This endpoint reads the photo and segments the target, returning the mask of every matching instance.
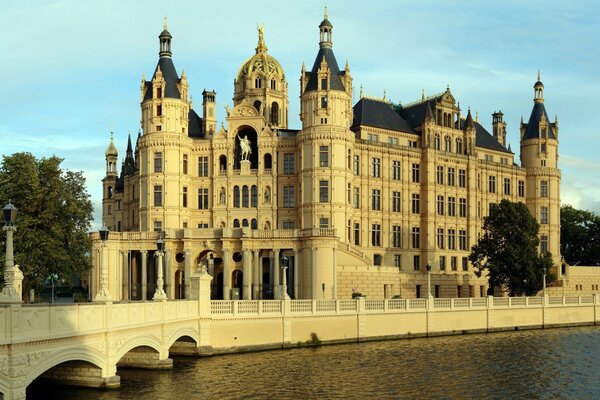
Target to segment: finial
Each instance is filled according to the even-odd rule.
[[[146,81],[145,73],[143,71],[142,75],[141,79],[143,80],[141,81]]]
[[[164,24],[163,26],[164,30],[167,30],[167,18],[168,17],[164,16]]]
[[[447,91],[450,91],[450,87],[448,83],[447,86]]]
[[[346,60],[345,67],[345,71],[349,71],[350,67],[349,69],[349,63],[347,59]]]
[[[425,100],[425,93],[423,88],[422,91],[422,101]]]
[[[324,20],[327,20],[328,18],[328,12],[327,7],[325,4],[324,11]]]
[[[538,69],[537,80],[538,82],[541,81],[541,76],[540,69]]]
[[[363,98],[363,86],[361,82],[360,89],[360,98]]]
[[[475,114],[475,122],[478,122],[478,111],[476,111]]]
[[[264,41],[264,26],[265,28],[264,22],[260,27],[257,22],[258,40],[258,44],[256,50],[256,52],[262,51],[266,52],[267,51],[267,47]]]
[[[193,97],[191,93],[190,96],[189,105],[190,103],[190,109],[193,108]]]
[[[110,134],[110,139],[111,143],[113,142],[114,138],[114,134],[112,130],[112,128]]]
[[[384,88],[383,95],[383,101],[386,101],[386,91]]]

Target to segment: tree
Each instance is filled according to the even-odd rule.
[[[92,219],[92,203],[85,187],[85,179],[82,172],[63,171],[60,166],[62,159],[55,156],[38,159],[29,153],[16,153],[8,156],[4,156],[0,168],[0,205],[4,205],[10,200],[18,209],[17,221],[14,236],[15,263],[19,264],[24,276],[23,291],[27,299],[30,287],[41,291],[45,281],[52,273],[69,282],[73,274],[80,275],[91,268],[90,257],[91,242],[88,233]],[[0,247],[0,257],[4,259],[5,245]],[[4,262],[0,268],[4,270]]]
[[[567,263],[571,265],[588,265],[586,266],[600,265],[600,217],[593,212],[576,209],[569,205],[565,205],[561,207],[561,253]]]
[[[543,277],[545,268],[547,279],[553,279],[550,270],[552,263],[551,253],[547,253],[542,255],[538,254],[539,237],[538,237],[539,225],[524,203],[514,203],[504,199],[498,204],[491,204],[489,216],[484,218],[484,234],[473,247],[469,258],[475,267],[477,276],[481,276],[487,270],[490,287],[499,287],[509,291],[510,296],[526,295],[531,296],[536,294],[543,286]]]

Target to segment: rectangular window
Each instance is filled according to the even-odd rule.
[[[412,182],[417,183],[421,182],[420,181],[420,165],[417,163],[413,163],[412,166]]]
[[[451,267],[452,271],[457,271],[457,258],[456,256],[452,256],[451,259]]]
[[[548,236],[546,235],[541,235],[540,242],[540,249],[542,254],[544,254],[548,252]]]
[[[357,208],[357,210],[360,206],[360,188],[356,187],[354,189],[354,208]]]
[[[520,180],[519,182],[518,180],[518,193],[519,197],[524,197],[525,195],[525,182]]]
[[[201,209],[208,209],[209,207],[209,194],[208,188],[202,188],[198,189],[198,208]]]
[[[464,271],[468,271],[468,258],[466,257],[462,257],[462,270]]]
[[[511,185],[510,178],[504,178],[504,195],[510,196],[511,194]]]
[[[354,244],[358,246],[360,246],[360,224],[358,223],[354,223]]]
[[[295,187],[293,186],[284,186],[283,189],[283,207],[286,208],[294,208],[295,206]]]
[[[372,210],[380,210],[381,208],[380,200],[381,198],[381,190],[379,189],[372,189]]]
[[[379,224],[372,224],[372,246],[381,246],[381,225]]]
[[[467,202],[466,198],[459,198],[459,217],[464,218],[468,217],[467,216]]]
[[[543,224],[548,224],[548,208],[544,206],[540,208],[542,209],[541,210],[540,223]]]
[[[295,160],[294,153],[284,153],[283,157],[284,159],[284,174],[289,175],[294,174],[295,172]]]
[[[455,229],[448,229],[448,249],[451,250],[455,250],[456,248],[456,238]]]
[[[162,186],[160,185],[155,185],[154,188],[154,206],[156,207],[161,206],[163,205],[162,200]]]
[[[187,187],[183,187],[182,190],[182,205],[184,208],[188,206],[188,189]]]
[[[162,116],[162,105],[158,104],[160,105],[157,105],[157,109],[156,114],[158,116]]]
[[[358,155],[354,155],[353,167],[355,176],[356,175],[359,175],[360,171],[360,156]]]
[[[159,173],[163,171],[163,159],[162,152],[155,152],[154,155],[154,171],[155,173]]]
[[[393,257],[394,262],[394,266],[399,269],[401,269],[401,255],[399,254],[394,254],[394,259]]]
[[[162,221],[154,221],[154,226],[153,230],[156,232],[161,232],[162,230]]]
[[[206,156],[200,156],[202,157],[198,157],[198,176],[208,176],[208,157]]]
[[[401,192],[397,191],[393,191],[395,192],[392,192],[392,212],[401,212]]]
[[[400,161],[396,160],[395,159],[392,163],[392,179],[395,180],[400,180],[401,178],[401,172],[400,165]]]
[[[439,268],[442,272],[443,271],[446,269],[446,257],[444,256],[439,256]]]
[[[459,187],[464,188],[466,187],[466,170],[462,169],[459,169],[458,173]]]
[[[401,226],[397,225],[393,225],[392,230],[392,247],[399,248],[401,247]]]
[[[543,197],[548,197],[548,181],[541,181],[540,190],[540,196]]]
[[[322,167],[328,167],[329,165],[329,147],[327,146],[320,146],[319,151],[319,165]]]
[[[496,193],[496,187],[495,176],[489,176],[489,192],[492,193]]]
[[[444,167],[442,166],[437,166],[436,173],[436,178],[437,184],[443,185],[444,183]]]
[[[321,217],[320,219],[319,217],[319,226],[322,230],[323,229],[329,228],[329,218],[325,217]]]
[[[462,250],[467,250],[467,239],[466,230],[459,230],[459,249]]]
[[[329,182],[326,180],[320,180],[319,185],[319,201],[322,202],[328,202],[329,200]]]
[[[411,235],[412,243],[412,248],[420,248],[420,227],[413,227],[412,230],[412,237]]]
[[[448,216],[455,216],[456,214],[456,198],[454,197],[448,197],[448,211],[447,209]]]
[[[183,174],[188,174],[188,155],[184,154],[183,156],[182,165],[182,170]]]
[[[321,79],[321,90],[327,90],[327,79],[325,78],[323,79]]]
[[[454,186],[455,184],[455,168],[450,168],[449,166],[448,171],[448,175],[447,184],[450,186]]]
[[[444,196],[440,195],[438,195],[437,198],[437,214],[440,215],[444,215]]]
[[[284,221],[283,224],[283,229],[293,229],[295,228],[295,224],[294,221]]]
[[[321,108],[327,108],[328,104],[328,100],[326,96],[322,96],[321,99]]]
[[[373,158],[372,161],[372,177],[376,178],[380,178],[381,176],[381,159],[379,158]]]
[[[417,193],[413,193],[412,196],[412,213],[415,214],[419,214],[420,212],[420,195]]]
[[[420,256],[418,255],[414,255],[413,258],[413,269],[418,271],[419,269],[420,271]],[[417,289],[419,289],[421,285],[417,285]],[[417,296],[418,297],[419,297],[418,293]],[[419,292],[419,290],[416,291]]]
[[[437,231],[437,247],[440,249],[444,249],[445,238],[444,237],[444,228],[438,228]]]
[[[399,141],[398,138],[392,137],[388,137],[388,143],[394,145],[398,145]]]
[[[369,141],[378,142],[379,142],[379,139],[378,134],[368,134],[367,140]]]

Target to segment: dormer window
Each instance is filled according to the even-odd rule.
[[[158,98],[162,98],[162,88],[160,87],[159,86],[156,90],[156,97]]]
[[[275,79],[272,79],[271,82],[271,88],[272,90],[276,90],[277,88]]]

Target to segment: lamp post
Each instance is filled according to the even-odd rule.
[[[163,240],[159,239],[156,243],[157,247],[157,252],[156,254],[158,259],[157,274],[157,286],[153,298],[154,301],[163,301],[167,300],[167,297],[163,287],[164,286],[163,273],[163,263],[164,247],[165,245]]]
[[[282,276],[283,282],[282,287],[283,295],[283,299],[289,299],[289,296],[287,292],[287,282],[286,271],[288,267],[288,265],[289,259],[285,256],[283,256],[282,261]]]
[[[99,229],[99,234],[101,242],[101,263],[99,285],[99,289],[94,301],[99,302],[112,302],[111,296],[108,289],[108,283],[107,248],[106,243],[108,239],[110,230],[104,225]]]
[[[5,285],[0,294],[0,302],[5,303],[21,303],[22,285],[23,275],[18,266],[14,266],[13,237],[13,233],[16,229],[15,225],[17,212],[17,208],[13,206],[10,202],[4,206],[2,210],[4,225],[3,229],[6,233],[6,252],[4,276],[5,281]]]
[[[426,266],[427,274],[427,290],[428,298],[432,298],[433,297],[431,291],[431,266],[429,261]]]
[[[546,267],[544,267],[543,270],[543,296],[546,297]]]

